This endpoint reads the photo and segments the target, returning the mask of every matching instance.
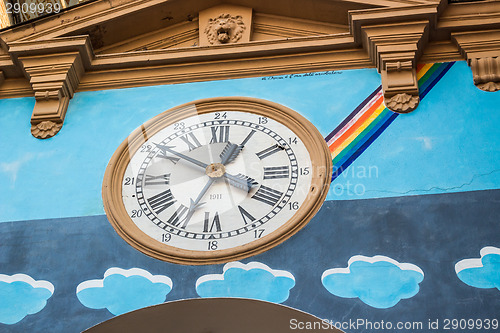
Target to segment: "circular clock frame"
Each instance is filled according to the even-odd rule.
[[[157,259],[175,263],[192,265],[213,264],[237,260],[261,253],[283,242],[305,226],[318,211],[325,199],[330,186],[332,171],[332,162],[329,149],[324,139],[316,128],[311,123],[298,113],[279,104],[254,98],[242,97],[222,97],[199,100],[178,106],[164,112],[152,118],[131,133],[122,143],[114,153],[106,169],[103,181],[102,192],[104,208],[109,221],[117,233],[131,246],[147,255]],[[228,249],[209,251],[199,251],[182,249],[165,244],[155,240],[142,231],[131,219],[124,205],[122,197],[122,185],[126,169],[132,157],[147,140],[165,127],[180,121],[192,115],[226,111],[237,111],[250,113],[270,118],[284,125],[290,129],[302,140],[311,158],[312,168],[311,172],[312,176],[311,185],[304,202],[291,218],[275,231],[257,240]]]

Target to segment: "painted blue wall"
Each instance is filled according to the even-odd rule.
[[[294,109],[306,117],[326,136],[380,85],[380,78],[375,70],[369,69],[219,81],[77,93],[71,101],[63,128],[54,138],[39,140],[31,137],[29,121],[34,104],[34,98],[0,99],[1,144],[0,149],[0,326],[1,332],[28,332],[32,331],[77,332],[130,309],[157,303],[158,299],[136,296],[161,293],[168,300],[218,295],[225,289],[228,296],[243,296],[279,302],[334,321],[362,318],[373,320],[420,320],[454,318],[494,318],[500,308],[500,268],[491,263],[500,247],[498,220],[500,213],[500,118],[500,93],[484,93],[473,85],[470,71],[465,62],[457,62],[429,93],[414,113],[399,116],[365,152],[333,182],[326,202],[318,214],[304,229],[281,245],[262,254],[233,264],[192,267],[166,263],[148,257],[131,248],[115,233],[104,215],[101,196],[102,178],[109,159],[120,143],[143,122],[172,107],[202,98],[220,96],[247,96],[270,100]],[[336,288],[335,281],[348,281],[361,267],[373,281],[386,281],[381,276],[393,279],[382,288],[379,284],[350,284],[349,290]],[[259,295],[244,287],[251,280],[258,285]],[[121,290],[131,291],[127,300],[119,297]],[[217,279],[224,279],[228,285],[221,288]],[[14,307],[23,311],[16,313],[7,312]],[[139,291],[130,285],[141,285]]]

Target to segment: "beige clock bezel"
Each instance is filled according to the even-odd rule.
[[[114,153],[106,169],[103,181],[102,193],[105,212],[114,229],[125,241],[138,250],[152,257],[169,262],[192,265],[213,264],[237,260],[261,253],[277,245],[286,240],[307,224],[320,208],[327,194],[330,185],[332,172],[332,162],[329,149],[324,139],[316,128],[310,122],[293,110],[273,102],[247,97],[221,97],[200,100],[184,104],[164,112],[151,119],[132,132],[122,143]],[[238,111],[260,115],[276,120],[289,128],[301,139],[310,155],[312,166],[312,177],[310,189],[304,202],[294,215],[286,223],[270,234],[249,243],[229,249],[210,251],[185,250],[162,243],[150,237],[137,227],[128,214],[122,200],[122,184],[124,175],[131,158],[140,147],[152,136],[165,127],[192,115],[225,111]]]

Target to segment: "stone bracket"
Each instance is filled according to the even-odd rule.
[[[428,40],[429,21],[415,21],[410,22],[361,26],[363,45],[369,54],[372,61],[376,66],[381,76],[385,104],[390,110],[400,113],[407,113],[412,111],[418,106],[419,100],[418,80],[417,79],[416,68],[417,60],[421,56],[423,48]]]
[[[472,71],[474,84],[481,90],[492,92],[500,90],[500,30],[488,30],[484,31],[464,32],[456,33],[452,33],[452,39],[457,45],[460,51],[467,61]]]
[[[31,119],[31,132],[34,137],[41,139],[53,137],[62,128],[69,102],[73,96],[86,69],[90,69],[90,63],[93,56],[89,38],[85,36],[60,38],[47,41],[25,42],[17,42],[9,44],[9,51],[15,61],[21,64],[25,75],[29,80],[34,92],[36,102]]]

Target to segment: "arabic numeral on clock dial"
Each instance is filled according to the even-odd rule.
[[[140,149],[140,152],[147,152],[147,153],[151,152],[151,151],[153,147],[152,145],[142,145]]]
[[[162,234],[162,242],[167,243],[165,242],[169,242],[172,239],[172,235],[169,233],[164,233],[166,234]]]
[[[292,210],[298,210],[299,208],[299,204],[296,200],[295,202],[291,202],[287,203],[289,204],[289,209]]]
[[[223,113],[217,112],[216,111],[214,118],[215,119],[217,120],[222,119],[226,119],[227,117],[227,112],[221,112]]]
[[[309,167],[304,167],[299,169],[299,174],[302,175],[308,175],[310,172]]]
[[[265,231],[265,229],[257,229],[259,230],[254,230],[254,238],[261,238],[263,234]]]
[[[208,250],[217,250],[218,246],[218,242],[216,241],[209,241],[208,244]]]
[[[132,219],[133,218],[138,218],[142,216],[143,212],[142,210],[132,210],[130,215]]]
[[[126,177],[124,181],[124,185],[134,185],[135,179],[135,177]]]
[[[177,122],[179,123],[175,123],[174,126],[174,130],[181,130],[185,128],[185,126],[184,122]]]

